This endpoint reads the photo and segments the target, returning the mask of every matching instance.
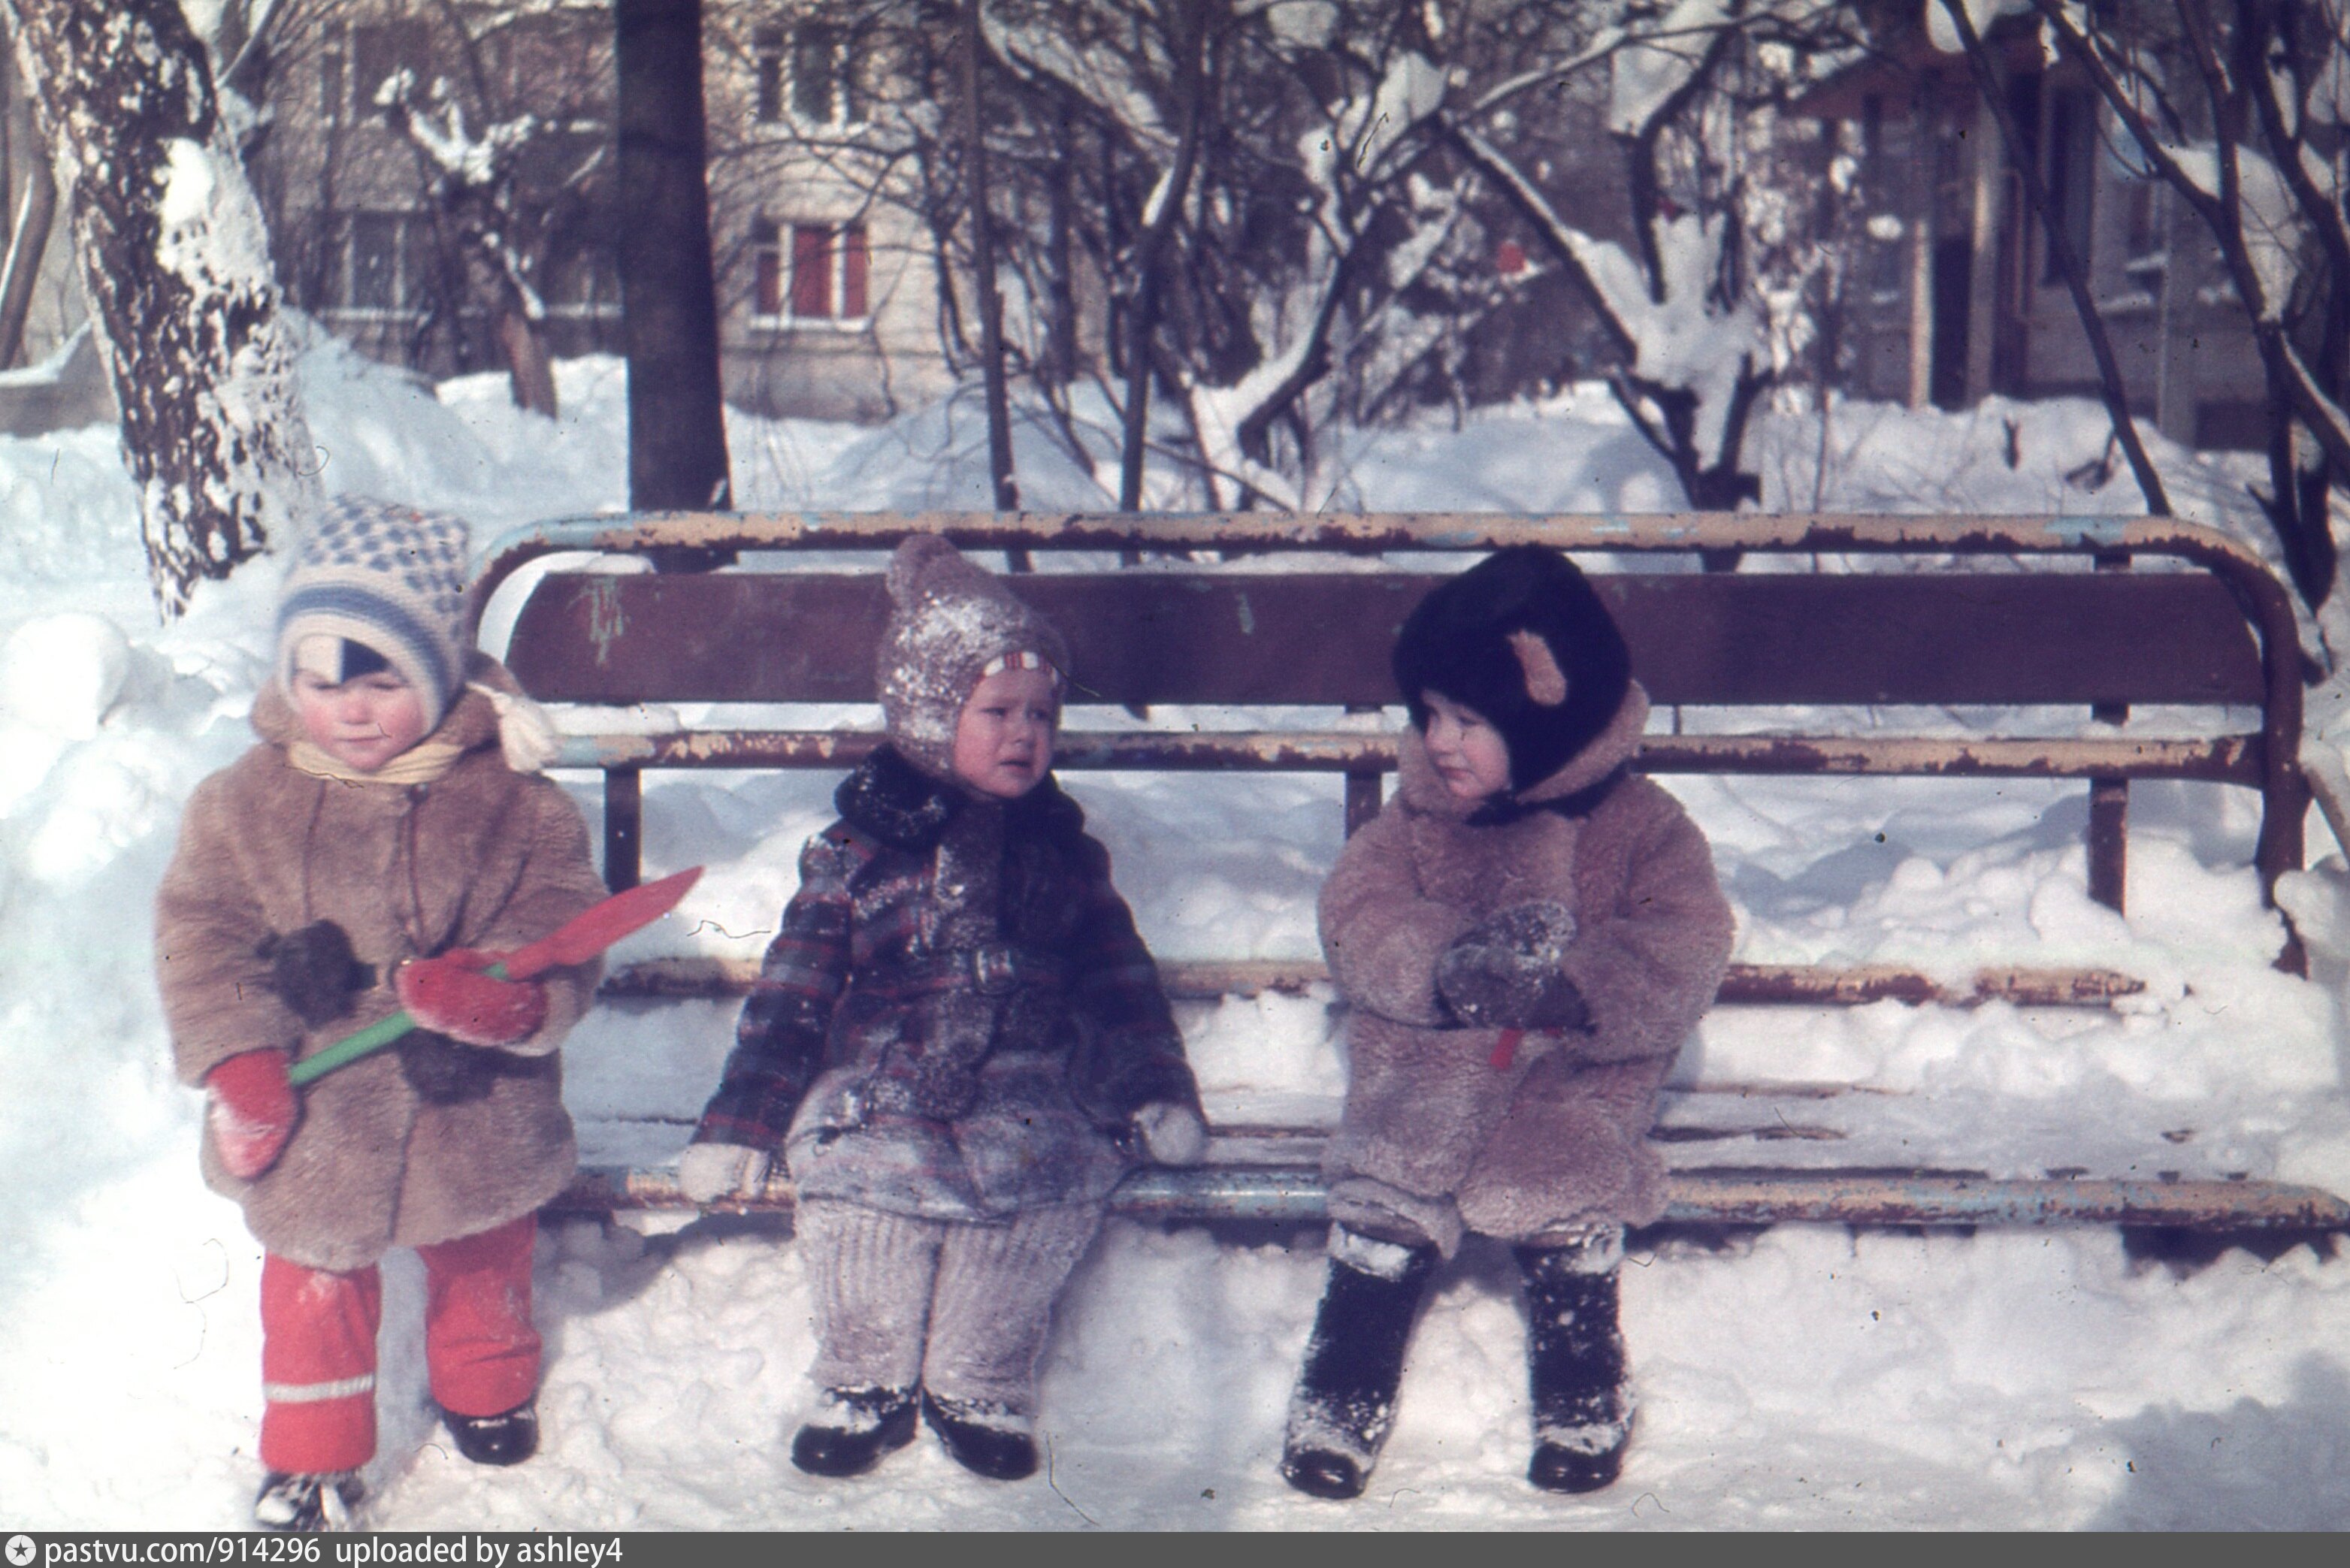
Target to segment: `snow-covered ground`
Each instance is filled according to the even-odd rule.
[[[426,1412],[413,1259],[389,1262],[380,1451],[365,1521],[383,1529],[2350,1527],[2350,1262],[2234,1251],[2199,1267],[2135,1261],[2108,1230],[1908,1234],[1791,1225],[1721,1241],[1651,1238],[1626,1268],[1626,1314],[1641,1411],[1624,1480],[1596,1497],[1565,1501],[1528,1488],[1520,1324],[1505,1257],[1472,1248],[1441,1274],[1412,1352],[1398,1428],[1367,1496],[1348,1505],[1304,1499],[1274,1475],[1284,1404],[1323,1275],[1317,1233],[1221,1235],[1114,1221],[1068,1292],[1043,1376],[1049,1473],[1010,1486],[971,1479],[926,1439],[859,1481],[817,1481],[787,1463],[812,1348],[800,1262],[768,1225],[550,1229],[540,1255],[546,1449],[517,1471],[478,1471],[453,1457]],[[157,626],[111,430],[0,442],[0,1528],[237,1528],[256,1480],[258,1249],[195,1174],[200,1098],[173,1081],[151,980],[149,904],[188,790],[248,744],[244,717],[265,663],[271,570],[205,589],[182,622]],[[2091,1014],[1874,1007],[1830,1018],[1725,1010],[1705,1023],[1679,1083],[1854,1081],[1888,1137],[1933,1138],[2002,1173],[2149,1158],[2192,1174],[2245,1170],[2350,1189],[2343,983],[2350,961],[2350,893],[2327,868],[2291,885],[2319,979],[2295,982],[2267,968],[2281,931],[2248,870],[2255,806],[2241,792],[2175,784],[2134,793],[2129,918],[2085,898],[2080,790],[2009,782],[1673,781],[1713,839],[1748,959],[1898,960],[1942,970],[2098,955],[2150,980],[2139,1005]],[[496,378],[421,387],[324,344],[308,351],[304,381],[330,483],[464,513],[483,540],[532,519],[618,508],[625,491],[621,370],[608,359],[563,366],[561,421],[515,413]],[[1312,955],[1311,894],[1337,847],[1332,785],[1080,776],[1075,782],[1152,944],[1166,957]],[[2127,511],[2126,474],[2092,492],[2067,479],[2104,446],[2094,407],[1993,405],[1964,416],[1866,407],[1765,424],[1758,451],[1772,506],[1809,510]],[[1340,503],[1372,509],[1670,510],[1669,481],[1598,393],[1349,441]],[[711,866],[680,918],[624,949],[755,955],[790,889],[798,843],[827,818],[830,777],[674,775],[649,789],[648,870]],[[984,505],[983,428],[973,399],[872,429],[735,419],[731,438],[745,506],[841,509]],[[592,1017],[567,1050],[589,1157],[660,1154],[681,1126],[612,1127],[617,1113],[691,1117],[716,1075],[732,1008],[695,1003]],[[1326,1102],[1341,1069],[1323,1002],[1279,998],[1185,1008],[1203,1085],[1225,1107]],[[2168,479],[2196,515],[2256,538],[2241,464],[2162,450]],[[1038,431],[1020,441],[1023,494],[1039,507],[1100,506],[1100,489]],[[1685,1092],[1668,1115],[1705,1120],[1709,1096]]]

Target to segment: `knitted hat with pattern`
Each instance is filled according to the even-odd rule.
[[[944,538],[918,535],[899,545],[886,576],[892,610],[877,652],[876,682],[889,734],[899,752],[926,773],[941,780],[951,779],[954,740],[962,706],[981,680],[1010,657],[1038,655],[1065,680],[1069,663],[1066,643],[1052,624],[1013,595],[999,579],[966,560]]]
[[[290,692],[297,667],[335,680],[387,664],[417,691],[424,704],[428,730],[437,727],[462,682],[464,655],[459,639],[468,548],[467,526],[460,518],[345,494],[330,500],[304,533],[280,594],[277,616],[276,674]]]
[[[1608,725],[1624,699],[1631,678],[1627,646],[1603,600],[1574,564],[1555,549],[1532,545],[1506,547],[1433,589],[1405,620],[1393,652],[1392,671],[1416,726],[1426,729],[1425,694],[1435,691],[1474,711],[1500,732],[1509,749],[1513,791],[1524,791],[1552,775]]]

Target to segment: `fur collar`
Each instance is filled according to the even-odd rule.
[[[851,826],[892,847],[921,852],[935,846],[949,824],[966,809],[988,809],[999,803],[979,800],[963,788],[937,780],[908,760],[893,744],[883,743],[843,782],[835,794],[836,808]],[[1082,829],[1083,810],[1060,789],[1055,777],[1050,774],[1019,800],[1001,804],[1008,830],[1075,833]]]
[[[1512,819],[1540,808],[1578,815],[1589,809],[1629,764],[1645,730],[1649,706],[1645,691],[1635,680],[1601,732],[1553,774],[1523,791],[1479,802],[1462,802],[1453,795],[1428,757],[1423,738],[1416,726],[1407,730],[1399,742],[1399,794],[1407,805],[1424,815],[1485,825]]]

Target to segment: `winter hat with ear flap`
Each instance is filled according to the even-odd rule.
[[[417,691],[423,701],[428,730],[437,727],[460,686],[464,664],[459,639],[468,545],[467,525],[459,518],[345,494],[330,501],[306,529],[281,591],[277,617],[277,675],[289,692],[298,670],[334,683],[390,667]]]
[[[1417,727],[1428,722],[1424,694],[1432,691],[1473,710],[1495,727],[1508,745],[1513,792],[1526,790],[1555,773],[1605,728],[1622,703],[1631,678],[1627,648],[1606,606],[1580,571],[1560,552],[1540,545],[1514,545],[1503,549],[1432,590],[1404,622],[1392,655],[1392,670]]]
[[[954,739],[962,706],[979,681],[996,670],[1038,659],[1055,673],[1056,692],[1065,685],[1069,659],[1064,640],[1050,622],[1014,596],[999,579],[963,558],[946,540],[933,535],[916,535],[899,545],[886,576],[892,609],[877,654],[876,682],[889,734],[899,752],[925,772],[941,780],[951,778]]]

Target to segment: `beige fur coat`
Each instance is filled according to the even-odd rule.
[[[1662,1162],[1647,1141],[1659,1086],[1682,1043],[1711,1002],[1726,965],[1733,927],[1705,838],[1669,794],[1642,775],[1621,775],[1584,815],[1541,809],[1493,825],[1471,825],[1471,808],[1451,796],[1415,732],[1403,740],[1399,796],[1348,842],[1320,898],[1321,939],[1348,1012],[1349,1085],[1342,1126],[1327,1154],[1333,1219],[1394,1240],[1434,1241],[1449,1255],[1467,1231],[1520,1241],[1594,1221],[1650,1222],[1663,1209]],[[1546,898],[1572,909],[1579,931],[1561,966],[1589,1004],[1591,1028],[1523,1036],[1508,1067],[1493,1065],[1500,1030],[1451,1027],[1432,977],[1446,946],[1496,910]],[[1636,683],[1606,729],[1556,773],[1515,797],[1523,805],[1577,797],[1615,774],[1638,746],[1648,703]]]
[[[157,970],[180,1076],[192,1085],[229,1055],[267,1047],[306,1056],[398,1009],[390,974],[400,961],[461,946],[504,950],[542,937],[602,897],[580,814],[556,784],[507,767],[492,704],[479,692],[463,692],[435,734],[465,747],[452,769],[432,784],[410,786],[338,782],[296,771],[284,749],[301,731],[289,701],[274,683],[260,694],[252,719],[263,742],[195,789],[157,900]],[[411,1246],[473,1234],[535,1210],[566,1183],[577,1158],[556,1048],[589,1003],[600,966],[593,963],[546,972],[546,1021],[538,1033],[506,1051],[483,1051],[434,1038],[421,1043],[457,1064],[462,1084],[427,1097],[400,1047],[383,1049],[297,1090],[301,1119],[281,1159],[253,1182],[230,1177],[205,1138],[202,1163],[209,1185],[243,1203],[250,1229],[270,1251],[315,1268],[343,1271],[370,1263],[390,1245]],[[270,990],[265,941],[325,919],[340,925],[374,978],[347,1013],[311,1030]],[[495,666],[473,673],[512,686]]]

